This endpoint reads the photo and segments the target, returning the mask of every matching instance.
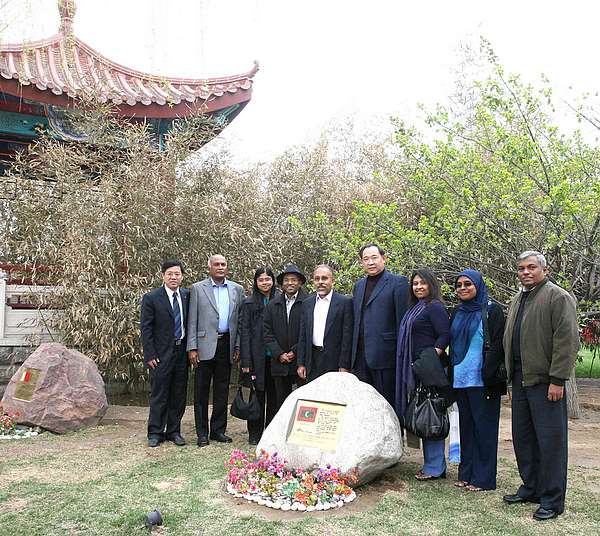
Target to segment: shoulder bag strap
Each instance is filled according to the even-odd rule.
[[[484,345],[484,351],[491,349],[491,344],[489,335],[488,314],[488,303],[484,303],[482,309],[482,321],[483,325]]]

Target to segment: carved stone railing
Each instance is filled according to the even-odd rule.
[[[0,346],[29,346],[51,341],[57,339],[57,333],[48,327],[48,322],[56,312],[49,309],[40,308],[38,304],[40,295],[54,291],[54,287],[46,286],[18,285],[8,285],[4,279],[0,277]]]

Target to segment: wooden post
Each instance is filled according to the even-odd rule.
[[[579,402],[578,401],[577,386],[575,374],[575,367],[573,367],[569,381],[566,382],[566,389],[567,405],[568,417],[572,419],[579,419],[581,415],[580,410]]]
[[[6,308],[7,308],[6,301],[6,281],[3,277],[4,273],[0,268],[0,342],[5,336],[5,330]]]

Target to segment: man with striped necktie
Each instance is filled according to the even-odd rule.
[[[156,447],[166,439],[179,446],[185,445],[185,441],[181,434],[181,420],[185,410],[188,373],[188,360],[186,356],[186,327],[189,298],[189,290],[180,287],[184,273],[183,264],[177,260],[166,260],[161,267],[163,285],[145,294],[142,300],[141,315],[141,333],[144,355],[144,363],[148,366],[150,374],[150,385],[148,431],[148,446]]]

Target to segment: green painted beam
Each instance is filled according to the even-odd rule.
[[[50,129],[47,117],[30,115],[4,111],[0,111],[0,134],[15,135],[31,138],[37,138],[42,132],[51,130]]]

